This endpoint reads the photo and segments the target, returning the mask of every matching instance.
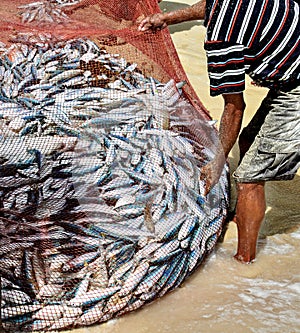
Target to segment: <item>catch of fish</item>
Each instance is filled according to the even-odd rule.
[[[69,19],[68,15],[63,11],[70,6],[80,3],[80,0],[44,0],[42,1],[38,1],[23,5],[19,6],[19,14],[23,23],[30,23],[35,21],[39,22],[48,23],[46,22],[53,23],[62,23]]]
[[[50,331],[90,325],[103,322],[143,306],[179,286],[199,265],[216,244],[227,214],[228,198],[227,166],[225,165],[219,183],[204,197],[204,184],[200,177],[201,167],[214,157],[214,145],[208,139],[215,130],[212,122],[202,119],[181,92],[184,82],[160,82],[154,78],[145,76],[135,63],[129,63],[118,54],[112,54],[91,39],[75,39],[51,43],[47,36],[41,35],[32,43],[33,34],[19,35],[19,41],[9,46],[1,45],[0,68],[0,201],[0,243],[1,319],[4,330],[8,332]]]

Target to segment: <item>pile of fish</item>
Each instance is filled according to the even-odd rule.
[[[193,126],[206,138],[215,130],[212,124],[191,111],[192,107],[180,92],[184,82],[176,83],[172,80],[162,83],[151,77],[144,76],[136,64],[128,62],[118,54],[111,54],[89,39],[75,39],[57,43],[51,47],[46,43],[31,44],[17,43],[3,49],[0,61],[1,92],[0,97],[1,136],[0,145],[0,236],[1,317],[3,327],[8,332],[45,331],[58,330],[100,323],[138,308],[176,288],[196,269],[215,245],[227,213],[228,200],[227,167],[225,166],[219,182],[208,195],[204,196],[204,185],[200,177],[201,167],[214,157],[213,146],[208,146],[192,132]]]
[[[64,11],[64,8],[77,4],[81,1],[79,0],[41,0],[43,1],[38,1],[23,5],[18,7],[20,11],[19,14],[23,23],[30,23],[35,21],[39,22],[48,23],[46,22],[53,23],[62,23],[70,18],[68,16]]]

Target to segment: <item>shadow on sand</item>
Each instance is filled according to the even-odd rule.
[[[261,234],[266,236],[281,233],[287,233],[295,229],[300,227],[300,209],[299,205],[300,189],[300,175],[298,171],[293,180],[287,181],[277,181],[266,183],[266,191],[267,209],[264,223],[261,229]]]
[[[300,188],[300,177],[299,172],[297,173],[293,180],[285,181],[273,181],[266,183],[266,187],[265,191],[267,208],[264,221],[261,227],[257,246],[258,252],[262,250],[267,243],[267,236],[271,236],[277,234],[288,234],[300,229],[300,210],[299,206]]]

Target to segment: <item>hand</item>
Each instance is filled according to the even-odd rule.
[[[222,173],[225,161],[224,159],[214,159],[203,167],[202,166],[201,172],[200,179],[204,181],[205,183],[205,188],[204,195],[205,197],[216,184],[217,184]]]
[[[138,30],[141,31],[145,31],[152,30],[154,31],[161,30],[167,27],[167,23],[165,21],[164,14],[160,13],[156,13],[158,14],[153,14],[145,18],[139,23]]]

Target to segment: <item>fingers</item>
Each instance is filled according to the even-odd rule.
[[[206,196],[210,191],[212,185],[212,181],[211,180],[212,176],[211,172],[210,165],[207,165],[202,168],[200,176],[200,180],[204,181],[204,196]]]
[[[202,174],[200,178],[200,179],[204,181],[204,191],[203,195],[206,196],[207,196],[211,189],[212,185],[211,178],[204,174]]]
[[[159,31],[163,29],[165,27],[163,26],[156,26],[148,22],[143,22],[138,26],[138,30],[142,32],[144,32],[150,30],[155,31]]]
[[[218,182],[220,178],[224,165],[224,161],[221,157],[221,159],[216,159],[216,158],[211,161],[201,168],[200,180],[204,181],[204,195],[206,196],[211,190]]]
[[[138,27],[138,30],[141,31],[145,31],[153,29],[153,22],[152,24],[151,19],[148,15],[148,17],[144,18],[140,23]]]
[[[152,24],[149,21],[149,17],[148,17],[144,19],[139,23],[138,30],[141,31],[147,31],[147,30],[151,29]]]
[[[211,183],[207,178],[205,181],[205,187],[204,196],[207,196],[209,193],[211,189]]]
[[[140,22],[138,26],[138,30],[143,32],[145,31],[152,30],[154,31],[161,30],[167,26],[161,14],[154,14],[147,17]]]

